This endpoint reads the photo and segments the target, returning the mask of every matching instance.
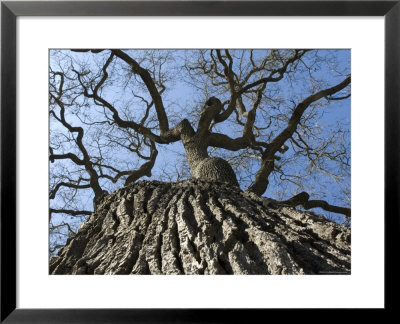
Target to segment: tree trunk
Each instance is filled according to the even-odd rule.
[[[242,191],[238,187],[218,182],[208,182],[198,179],[191,179],[183,182],[169,183],[141,181],[123,188],[105,197],[96,210],[81,226],[77,234],[66,243],[57,256],[50,260],[50,274],[325,274],[350,274],[350,230],[313,213],[300,211]]]

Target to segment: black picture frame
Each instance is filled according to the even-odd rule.
[[[146,1],[113,2],[109,1],[92,2],[32,1],[5,1],[1,3],[1,242],[1,322],[11,323],[156,323],[235,322],[243,315],[249,319],[266,316],[267,309],[215,309],[211,310],[179,309],[22,309],[16,308],[16,141],[16,20],[18,16],[385,16],[385,22],[385,309],[396,307],[395,300],[389,297],[399,282],[395,268],[389,265],[392,259],[398,255],[395,239],[399,237],[399,215],[400,207],[399,182],[400,178],[399,167],[400,147],[399,143],[400,115],[400,0],[394,1]],[[374,154],[372,147],[370,154]]]

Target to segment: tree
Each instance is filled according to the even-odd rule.
[[[328,129],[326,121],[333,122],[324,114],[349,101],[351,80],[348,61],[343,51],[297,50],[205,50],[189,51],[75,50],[51,51],[49,76],[50,134],[50,232],[73,237],[80,222],[90,215],[89,222],[105,212],[105,201],[109,202],[107,209],[112,210],[111,196],[121,202],[112,192],[125,193],[124,188],[136,188],[136,181],[155,172],[159,179],[180,180],[193,176],[197,180],[229,185],[233,192],[242,190],[253,199],[253,204],[258,204],[272,183],[277,193],[274,199],[278,206],[310,208],[321,208],[329,212],[339,213],[349,219],[350,130],[345,121],[337,120],[335,126]],[[166,151],[172,147],[177,150],[177,143],[183,144],[183,151],[178,152],[186,159],[182,164],[155,168],[159,156],[172,157]],[[60,246],[60,238],[54,235],[50,253],[57,251]],[[330,194],[337,196],[332,203],[320,198]],[[232,212],[222,207],[221,216]],[[200,202],[206,198],[201,195],[194,195]],[[169,197],[179,205],[179,197]],[[334,182],[340,185],[339,190],[333,187]],[[197,189],[192,186],[190,197]],[[326,194],[321,190],[324,186],[328,188]],[[78,217],[78,223],[70,220]],[[129,218],[136,213],[128,212]]]

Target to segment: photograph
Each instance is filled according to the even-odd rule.
[[[201,48],[197,49],[105,48],[50,48],[48,52],[49,230],[49,275],[351,275],[351,48]]]
[[[317,0],[313,1],[238,0],[124,1],[25,1],[9,0],[1,2],[1,129],[0,323],[244,323],[276,313],[329,310],[394,310],[398,308],[393,292],[398,278],[391,263],[396,259],[399,233],[400,81],[400,1]]]

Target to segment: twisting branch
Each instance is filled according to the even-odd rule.
[[[225,54],[227,56],[229,61],[229,66],[223,58],[219,50],[217,50],[217,55],[220,63],[223,65],[225,77],[227,78],[229,84],[229,88],[231,96],[229,104],[226,110],[222,112],[215,119],[216,123],[224,121],[230,116],[236,107],[237,101],[240,100],[240,96],[258,86],[263,85],[264,89],[268,83],[277,82],[282,80],[288,69],[290,65],[300,60],[309,50],[295,50],[294,54],[286,60],[280,68],[274,69],[265,77],[246,85],[243,82],[239,85],[235,83],[235,78],[236,74],[232,71],[232,58],[226,49]],[[249,74],[253,73],[258,69],[253,69]],[[246,80],[249,78],[250,78],[250,74]]]
[[[110,103],[99,95],[98,92],[102,85],[104,84],[108,77],[107,69],[111,63],[114,57],[114,53],[113,51],[102,68],[103,76],[92,91],[90,94],[87,87],[83,82],[81,78],[82,74],[77,71],[73,71],[77,74],[78,81],[84,90],[83,95],[88,98],[93,98],[95,105],[100,105],[107,108],[112,114],[115,122],[119,127],[126,128],[130,128],[156,142],[161,143],[165,143],[165,141],[159,136],[153,133],[146,127],[133,121],[123,120],[120,116],[117,109]]]
[[[131,57],[121,50],[112,50],[113,54],[121,59],[131,66],[133,73],[138,74],[141,78],[145,84],[153,100],[158,118],[161,136],[166,135],[169,129],[168,119],[165,110],[161,96],[150,74],[147,70],[143,68]]]
[[[147,176],[150,177],[152,169],[155,163],[158,152],[157,150],[154,142],[151,142],[151,151],[150,160],[142,165],[139,169],[132,171],[131,171],[129,176],[126,180],[125,182],[125,186],[129,185],[129,184],[133,183],[143,176]]]
[[[348,98],[352,95],[350,94],[348,94],[348,95],[340,97],[326,97],[326,99],[330,101],[339,100],[343,100]]]
[[[78,165],[85,165],[85,161],[81,159],[73,153],[59,154],[50,153],[49,158],[50,161],[53,162],[56,160],[63,159],[69,159]],[[50,150],[52,151],[53,150],[50,146]]]
[[[206,107],[201,115],[198,125],[197,131],[202,134],[208,131],[210,127],[211,123],[218,114],[222,109],[222,105],[221,101],[217,98],[215,97],[211,97],[206,103]]]
[[[241,89],[238,94],[242,94],[251,89],[261,84],[262,84],[281,81],[287,71],[288,67],[293,63],[301,59],[308,50],[295,50],[295,51],[294,55],[287,59],[283,66],[278,69],[275,69],[271,71],[267,77],[263,78],[260,79],[241,88]]]
[[[114,183],[116,183],[120,178],[124,176],[128,176],[124,184],[127,185],[138,180],[140,178],[144,176],[151,177],[151,171],[155,163],[158,152],[154,142],[151,142],[150,145],[151,152],[149,157],[147,157],[140,155],[143,159],[148,160],[148,161],[141,165],[137,170],[121,171],[116,168],[112,166],[103,164],[98,162],[93,163],[99,168],[100,175],[99,173],[99,178],[104,178],[108,179]],[[103,173],[103,168],[108,169],[115,173],[113,176]]]
[[[302,206],[307,210],[314,208],[321,208],[327,211],[342,214],[349,218],[351,215],[351,209],[349,208],[332,205],[323,200],[309,200],[310,197],[308,193],[302,192],[285,201],[281,201],[280,203],[294,207],[298,206]]]
[[[86,184],[82,185],[70,183],[62,182],[59,183],[58,182],[54,189],[50,191],[49,198],[50,199],[54,199],[58,191],[61,187],[67,187],[77,189],[87,189],[91,188],[91,186],[90,184]]]
[[[59,106],[60,110],[60,116],[57,116],[54,111],[50,111],[50,114],[72,133],[76,133],[78,134],[75,141],[79,149],[83,156],[83,159],[80,159],[75,155],[71,153],[63,154],[59,155],[55,154],[50,154],[49,161],[53,161],[56,159],[60,159],[69,158],[74,162],[79,165],[83,165],[88,173],[90,178],[89,182],[95,196],[94,199],[94,205],[105,194],[99,183],[99,179],[98,175],[94,169],[91,161],[90,156],[85,147],[83,141],[84,131],[82,127],[75,127],[66,121],[65,114],[65,107],[62,101],[60,100],[62,91],[63,91],[61,87],[63,83],[62,81],[61,83],[59,91],[59,95],[60,96],[56,97],[50,93],[50,96],[54,99],[55,103]],[[62,80],[63,78],[62,74],[61,76]]]
[[[168,120],[161,96],[161,93],[166,89],[164,88],[159,92],[153,79],[148,71],[140,66],[136,61],[124,52],[120,50],[112,50],[110,56],[103,67],[103,77],[91,93],[89,93],[88,89],[81,79],[81,75],[79,72],[75,71],[81,86],[84,88],[84,95],[85,97],[94,99],[95,104],[104,106],[112,112],[114,120],[119,127],[126,128],[130,128],[155,142],[162,144],[167,144],[180,140],[180,131],[181,125],[184,120],[172,129],[169,129]],[[147,111],[154,103],[158,119],[160,131],[160,135],[156,135],[149,129],[143,125],[143,118],[140,124],[138,124],[133,121],[122,120],[116,108],[106,100],[99,95],[98,91],[108,77],[107,69],[113,59],[114,56],[116,56],[124,61],[131,66],[133,73],[137,74],[141,77],[147,88],[152,98],[152,102],[148,106]],[[144,118],[148,117],[146,114]]]
[[[50,222],[53,213],[57,213],[68,214],[72,216],[86,215],[90,215],[94,212],[93,211],[83,210],[79,210],[63,209],[59,209],[49,208],[49,220]]]
[[[318,100],[322,98],[336,93],[347,87],[351,81],[351,76],[348,76],[347,78],[337,85],[327,89],[318,92],[308,97],[299,104],[297,106],[293,112],[291,117],[286,128],[271,142],[271,146],[277,149],[283,145],[285,141],[291,137],[295,131],[305,110],[313,103]]]
[[[271,173],[274,169],[274,157],[275,155],[288,139],[290,139],[296,130],[305,111],[311,104],[320,99],[338,92],[347,87],[351,81],[351,77],[349,76],[344,80],[335,86],[320,91],[308,97],[296,106],[289,120],[287,127],[281,132],[269,143],[268,148],[263,152],[261,167],[257,173],[254,181],[248,190],[262,196],[265,191],[269,183],[268,178]]]
[[[262,96],[266,86],[264,83],[257,91],[257,98],[253,104],[252,109],[248,111],[243,107],[243,115],[247,118],[243,128],[242,136],[237,138],[233,139],[226,135],[217,133],[213,133],[209,134],[208,139],[208,145],[214,147],[223,148],[228,150],[235,151],[249,147],[259,150],[263,143],[255,141],[255,137],[253,131],[256,115],[257,110],[261,102]]]

